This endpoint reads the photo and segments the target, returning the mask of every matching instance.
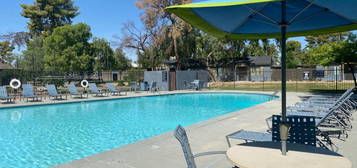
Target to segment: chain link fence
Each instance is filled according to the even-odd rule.
[[[43,86],[47,84],[54,84],[57,86],[63,86],[68,83],[72,82],[77,83],[85,79],[91,82],[97,83],[112,82],[116,82],[120,85],[124,85],[128,82],[133,81],[143,81],[144,75],[144,70],[116,71],[91,72],[61,72],[39,71],[35,71],[17,70],[19,69],[14,70],[10,70],[0,70],[0,85],[9,85],[10,81],[15,78],[20,80],[23,83],[30,83],[36,86]]]
[[[339,91],[348,89],[355,86],[352,73],[339,68],[322,70],[310,69],[291,69],[287,70],[287,87],[288,91],[301,92],[324,91]],[[235,71],[229,71],[225,73],[217,74],[217,78],[221,81],[209,83],[209,87],[212,89],[239,90],[248,90],[271,91],[277,91],[281,89],[281,73],[280,69],[272,69],[266,70],[263,68],[258,69],[254,69]],[[357,76],[357,72],[355,75]]]
[[[125,86],[133,81],[140,82],[144,81],[144,70],[114,71],[92,72],[63,72],[35,71],[17,70],[0,70],[0,85],[8,86],[10,81],[15,78],[20,80],[23,83],[30,83],[36,86],[44,86],[47,84],[54,84],[57,86],[63,86],[68,83],[80,83],[81,80],[85,79],[91,82],[99,83],[114,82],[120,86]],[[345,90],[354,86],[354,80],[351,72],[336,68],[336,69],[321,70],[311,69],[291,69],[287,70],[287,87],[288,91],[299,92],[324,91],[337,91]],[[219,82],[210,82],[208,85],[209,89],[240,90],[269,91],[279,91],[281,87],[280,77],[280,69],[253,69],[235,71],[231,70],[224,73],[219,73],[215,74]]]

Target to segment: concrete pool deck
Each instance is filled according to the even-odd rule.
[[[60,165],[54,167],[59,168],[140,168],[144,167],[151,168],[163,168],[168,167],[183,168],[187,166],[180,146],[176,139],[172,136],[172,132],[170,132],[131,144],[105,152]],[[257,131],[266,131],[267,128],[265,119],[273,114],[280,114],[280,100],[277,99],[272,101],[238,111],[209,120],[186,127],[193,153],[213,151],[226,151],[228,148],[225,137],[226,135],[241,129]],[[231,168],[232,166],[227,160],[225,155],[212,155],[196,158],[197,166],[201,168]],[[356,151],[352,142],[357,140],[357,130],[353,129],[346,142],[336,142],[340,148],[339,153],[349,158],[353,162],[353,166],[357,164]],[[288,106],[300,101],[300,96],[306,96],[309,94],[301,93],[287,93],[288,97]],[[137,94],[128,94],[128,96],[114,97],[115,98],[121,98],[154,95],[150,93],[141,93]],[[257,93],[272,94],[272,92],[247,92],[239,91],[239,93]],[[159,94],[176,93],[187,93],[192,91],[178,92],[162,92]],[[2,107],[11,107],[11,105],[0,105]],[[94,98],[93,100],[101,100],[104,98]],[[234,143],[240,143],[243,141],[231,141]],[[232,92],[230,91],[216,91],[219,92]],[[357,126],[355,120],[353,126]],[[112,99],[112,97],[103,99]],[[74,102],[69,99],[68,102]],[[43,104],[44,102],[34,104]],[[82,100],[74,100],[81,102]]]

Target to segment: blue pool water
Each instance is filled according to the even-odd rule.
[[[174,130],[178,124],[185,126],[190,125],[248,107],[272,100],[274,97],[266,95],[242,94],[214,93],[207,94],[182,94],[134,98],[77,103],[0,109],[0,168],[39,168],[52,166],[78,159],[115,148],[170,131]]]

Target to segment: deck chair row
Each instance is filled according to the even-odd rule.
[[[102,90],[97,87],[95,83],[89,83],[88,85],[89,89],[89,93],[95,96],[107,96],[111,95],[114,96],[118,96],[122,95],[123,92],[112,83],[106,83],[107,90]],[[26,100],[27,102],[32,99],[32,101],[42,101],[43,96],[41,95],[36,94],[36,93],[32,84],[23,84],[22,87],[22,94],[20,98],[21,99]],[[56,100],[67,99],[67,94],[60,94],[57,90],[55,85],[48,84],[50,85],[46,85],[47,92],[50,99]],[[77,88],[74,84],[68,84],[66,86],[68,90],[69,95],[76,98],[83,98],[88,97],[88,93],[87,95],[83,92],[79,91]],[[0,100],[5,100],[10,103],[15,101],[15,97],[9,95],[5,86],[0,86]]]
[[[347,132],[351,130],[352,126],[351,122],[353,119],[352,114],[355,110],[357,103],[350,97],[356,92],[356,88],[351,88],[339,97],[327,97],[329,98],[323,101],[327,101],[324,103],[314,104],[315,100],[322,100],[325,98],[321,97],[315,98],[313,97],[306,100],[293,107],[290,107],[287,113],[288,119],[291,118],[293,119],[297,117],[308,118],[314,118],[314,132],[316,137],[318,137],[315,144],[335,151],[339,148],[333,143],[332,138],[336,138],[342,140],[346,139],[348,136]],[[239,139],[247,141],[271,141],[273,137],[272,138],[276,124],[276,121],[274,121],[274,116],[270,117],[266,120],[268,124],[268,131],[265,133],[242,130],[240,130],[231,134],[227,135],[227,140],[229,146],[230,144],[230,139]],[[291,132],[291,135],[295,135],[297,132]],[[309,104],[303,107],[302,104]],[[272,126],[270,126],[270,122],[272,122]],[[309,129],[304,128],[305,131]],[[304,140],[308,140],[308,138]],[[290,130],[293,131],[294,129]]]

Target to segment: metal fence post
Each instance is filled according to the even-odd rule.
[[[336,84],[336,88],[335,92],[337,93],[337,88],[338,90],[337,86],[338,84],[337,77],[337,66],[335,66],[335,76]]]
[[[263,74],[262,78],[263,82],[263,91],[265,91],[264,81],[265,81],[264,77],[265,73],[264,74],[264,70],[263,68],[263,73],[261,74]]]
[[[298,73],[299,75],[298,71],[294,71],[295,73],[295,84],[296,82],[295,92],[299,91],[298,90],[298,77],[299,79]]]
[[[233,80],[234,78],[233,82],[234,86],[234,91],[235,89],[235,83],[237,79],[237,72],[236,71],[237,65],[235,65],[234,70],[234,76]]]

